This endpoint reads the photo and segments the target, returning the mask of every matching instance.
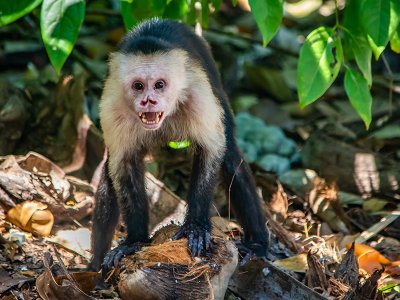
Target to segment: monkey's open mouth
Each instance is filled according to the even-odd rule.
[[[155,125],[159,123],[163,116],[163,112],[139,112],[138,115],[144,125]]]

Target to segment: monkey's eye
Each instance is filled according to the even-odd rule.
[[[156,82],[154,86],[155,89],[161,89],[165,86],[165,82],[162,80],[160,80]]]
[[[140,91],[144,89],[144,84],[142,82],[138,81],[137,81],[135,82],[134,82],[132,86],[135,90]]]

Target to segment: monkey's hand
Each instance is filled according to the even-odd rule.
[[[124,242],[119,245],[113,249],[108,252],[103,261],[102,268],[102,274],[106,275],[111,268],[116,267],[117,267],[122,257],[128,255],[133,254],[138,251],[144,246],[148,244],[142,242],[130,243],[128,243]]]
[[[130,244],[124,242],[108,252],[105,257],[101,266],[101,276],[98,280],[96,284],[95,290],[103,290],[109,288],[105,281],[109,272],[113,267],[117,267],[122,257],[126,255],[132,254],[140,250],[144,246],[148,244],[142,242],[138,242]]]
[[[172,239],[175,240],[179,239],[183,237],[188,237],[188,247],[191,253],[192,257],[201,256],[210,256],[211,252],[212,245],[211,230],[211,224],[202,225],[202,226],[192,222],[185,222],[178,231],[173,237]]]
[[[241,256],[243,257],[240,262],[240,266],[242,266],[246,264],[251,259],[255,257],[262,258],[266,258],[267,252],[267,245],[264,245],[259,243],[247,241],[248,242],[241,240],[236,240],[235,243]]]

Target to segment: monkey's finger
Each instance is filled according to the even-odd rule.
[[[198,256],[199,255],[203,256],[205,254],[204,247],[204,240],[202,236],[201,235],[198,239],[197,247],[198,249],[197,248],[198,252]]]
[[[119,263],[119,262],[123,255],[121,251],[118,251],[115,255],[112,261],[112,263],[113,267],[117,267]]]
[[[240,264],[238,265],[243,266],[246,264],[247,264],[248,260],[249,262],[250,260],[254,254],[252,252],[248,252],[240,262]]]
[[[104,278],[105,278],[107,277],[103,274],[98,280],[96,284],[95,289],[96,291],[101,290],[105,290],[109,288],[107,284],[105,283]]]
[[[110,252],[109,254],[107,254],[103,261],[102,266],[102,270],[103,274],[107,275],[108,271],[112,268],[112,263],[111,265],[112,260],[112,256]]]
[[[198,238],[200,237],[196,236],[193,240],[191,247],[191,252],[193,257],[199,256],[199,251],[200,249],[198,247],[198,242],[199,244]]]
[[[191,233],[187,236],[188,240],[188,247],[193,255],[194,255],[193,249],[194,237],[194,233]]]
[[[212,236],[211,238],[211,233],[207,231],[206,233],[205,231],[205,247],[207,251],[210,250],[211,246],[211,242]]]
[[[183,237],[184,236],[184,232],[182,230],[178,230],[178,232],[177,232],[173,235],[172,240],[177,240]]]

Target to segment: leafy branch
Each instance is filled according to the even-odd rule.
[[[321,26],[312,31],[307,37],[301,48],[298,65],[298,93],[300,104],[303,108],[319,99],[326,92],[336,79],[342,68],[344,68],[344,86],[350,102],[368,128],[371,122],[372,97],[370,91],[372,84],[371,61],[373,56],[377,61],[389,44],[393,51],[400,53],[400,0],[347,0],[343,13],[344,18],[341,24],[336,0],[335,22],[333,27]],[[28,14],[41,4],[40,22],[41,36],[52,65],[59,72],[73,49],[85,16],[86,9],[85,0],[18,0],[18,1],[0,1],[0,26],[5,26]],[[127,29],[131,28],[144,19],[155,17],[178,19],[190,24],[199,23],[206,28],[211,8],[217,12],[223,0],[200,0],[196,1],[182,0],[120,0],[120,14]],[[283,0],[249,0],[251,11],[263,37],[263,46],[267,45],[277,32],[283,17]],[[237,0],[232,0],[232,5],[237,5]]]
[[[377,61],[389,43],[393,51],[400,53],[399,27],[400,17],[400,2],[396,0],[348,0],[344,12],[344,22],[340,25],[338,17],[336,18],[336,24],[333,28],[321,27],[314,30],[308,35],[301,49],[298,67],[298,93],[301,106],[305,106],[315,101],[323,95],[335,80],[341,67],[345,66],[344,87],[351,104],[360,116],[367,129],[371,122],[372,97],[370,91],[372,83],[371,64],[372,54]],[[344,59],[343,53],[347,53],[347,60]],[[338,9],[336,5],[336,17],[338,16]],[[352,61],[354,61],[358,69],[353,66]]]

